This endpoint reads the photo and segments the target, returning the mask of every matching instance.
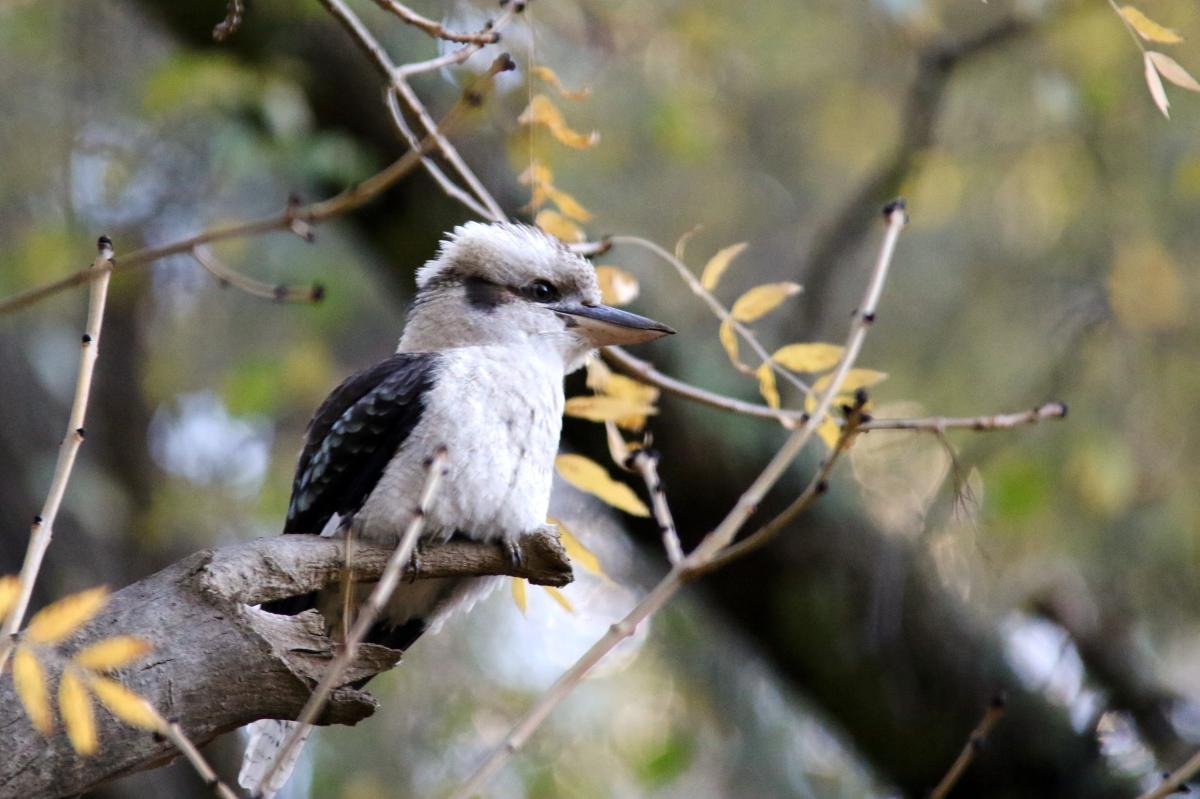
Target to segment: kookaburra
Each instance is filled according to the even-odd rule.
[[[439,446],[447,449],[446,474],[427,511],[424,538],[445,539],[455,534],[510,543],[545,526],[564,403],[563,377],[581,366],[588,354],[599,346],[645,342],[675,332],[659,322],[603,305],[594,267],[555,239],[524,225],[466,223],[443,241],[437,256],[417,271],[417,291],[396,354],[346,379],[324,401],[309,424],[296,472],[284,533],[333,533],[352,528],[357,539],[394,546],[413,515],[430,458]],[[400,584],[389,603],[371,640],[404,650],[459,602],[473,595],[482,581],[468,578],[444,578]],[[279,769],[272,785],[258,785],[293,722],[267,720],[253,724],[239,782],[268,796],[280,788],[292,764]],[[338,624],[338,592],[331,588],[313,600],[332,626]]]

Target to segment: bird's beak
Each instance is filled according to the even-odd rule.
[[[587,305],[572,303],[559,303],[549,307],[572,328],[588,339],[593,346],[626,345],[648,342],[676,332],[671,327],[647,318],[604,305]]]

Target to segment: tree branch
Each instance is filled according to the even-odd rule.
[[[122,674],[124,684],[148,700],[167,719],[178,719],[188,738],[200,746],[223,733],[262,718],[295,718],[340,648],[326,636],[322,618],[312,611],[291,617],[269,614],[251,605],[317,590],[338,581],[344,572],[342,541],[305,534],[265,538],[195,554],[112,595],[101,613],[57,651],[63,662],[80,648],[117,632],[141,636],[154,645],[154,654]],[[87,759],[76,756],[64,734],[47,738],[34,731],[15,696],[11,679],[0,682],[0,777],[6,795],[52,797],[75,795],[118,776],[162,765],[179,754],[170,742],[127,726],[104,714],[98,717],[101,752]],[[562,586],[572,581],[570,564],[555,535],[540,532],[520,540],[521,566],[514,566],[506,547],[460,539],[424,547],[413,579],[459,576],[509,575],[524,578],[536,584]],[[400,652],[364,643],[315,723],[351,725],[375,712],[376,700],[350,684],[392,667],[400,659]],[[378,580],[393,550],[357,542],[353,551],[356,580]],[[51,661],[46,664],[53,673],[63,664]]]

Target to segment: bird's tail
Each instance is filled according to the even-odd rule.
[[[254,722],[246,727],[248,738],[238,779],[239,785],[248,790],[252,796],[270,799],[284,786],[299,760],[305,740],[312,730],[312,726],[293,721],[267,719]],[[299,745],[295,746],[286,761],[282,762],[268,784],[262,782],[280,754],[285,742],[291,735],[294,729],[302,726],[303,730]]]

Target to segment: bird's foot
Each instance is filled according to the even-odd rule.
[[[523,566],[524,560],[522,551],[518,540],[512,539],[506,539],[504,542],[509,563],[514,571],[520,570]]]
[[[410,583],[415,583],[421,568],[421,543],[419,542],[414,548],[409,561],[405,574],[405,580]]]

